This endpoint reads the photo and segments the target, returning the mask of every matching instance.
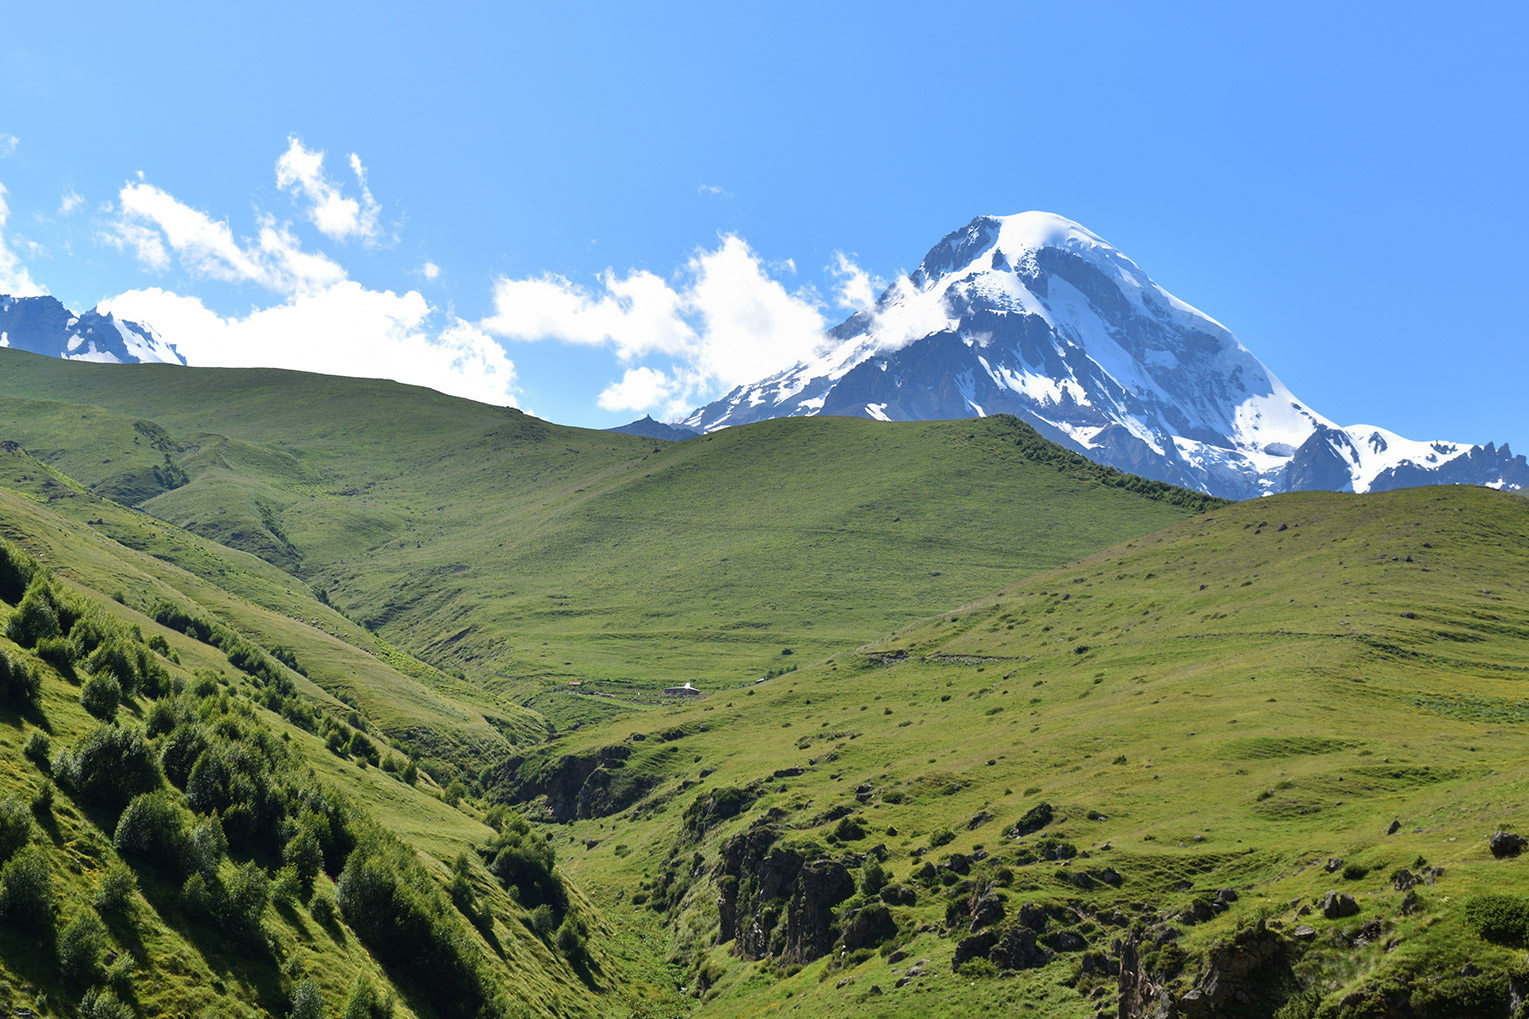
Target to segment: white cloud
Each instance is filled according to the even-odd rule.
[[[15,135],[7,133],[0,132],[0,158],[4,158],[14,154],[19,145],[19,140]]]
[[[839,307],[855,311],[868,310],[874,306],[878,295],[886,286],[886,281],[870,274],[842,252],[834,251],[834,262],[828,268],[838,281],[834,289]]]
[[[26,268],[8,246],[4,233],[4,229],[9,216],[8,205],[5,198],[8,192],[4,186],[0,184],[0,293],[16,297],[40,296],[46,294],[46,290],[34,282]]]
[[[75,211],[84,204],[84,198],[76,190],[70,189],[62,194],[58,213],[62,216],[67,216]]]
[[[622,379],[611,384],[599,394],[597,401],[601,408],[612,411],[633,411],[646,410],[670,401],[679,394],[679,385],[676,380],[672,380],[662,371],[641,366],[626,370]]]
[[[291,294],[330,286],[346,278],[343,268],[324,255],[305,252],[285,224],[279,224],[270,216],[260,216],[255,242],[240,244],[227,223],[182,203],[163,190],[146,183],[129,183],[119,192],[119,215],[104,239],[121,249],[130,246],[141,263],[159,272],[168,267],[171,253],[194,275],[229,283],[253,282],[281,294]]]
[[[195,297],[156,287],[135,289],[100,302],[100,308],[151,326],[194,366],[278,367],[332,374],[394,379],[493,404],[515,405],[516,369],[502,346],[479,327],[433,307],[418,291],[372,290],[349,278],[344,268],[326,255],[306,250],[287,223],[257,212],[255,237],[238,239],[229,224],[189,206],[154,185],[139,181],[123,186],[106,241],[132,252],[144,267],[160,272],[176,261],[195,277],[236,284],[253,283],[277,295],[275,301],[226,318]]]
[[[702,184],[697,187],[697,194],[710,196],[733,197],[730,192],[719,186],[715,185]]]
[[[323,170],[324,152],[306,149],[297,137],[290,137],[288,150],[276,162],[276,180],[279,188],[307,202],[306,215],[323,234],[336,241],[344,241],[354,236],[370,244],[376,242],[380,233],[379,221],[380,209],[367,186],[365,170],[358,155],[350,154],[349,163],[360,191],[360,200],[344,195],[341,186],[330,178]]]
[[[430,261],[426,261],[420,270],[425,279],[432,281],[438,278],[441,273],[440,267],[436,264]]]
[[[125,319],[150,324],[166,341],[174,344],[191,365],[229,367],[282,367],[329,374],[393,379],[488,403],[515,405],[515,369],[502,347],[478,327],[454,317],[435,327],[438,314],[418,292],[373,291],[347,279],[324,289],[296,294],[281,304],[226,319],[206,307],[199,299],[154,287],[130,291],[100,303],[100,307]]]
[[[672,284],[649,272],[637,269],[620,278],[609,268],[590,289],[553,275],[516,280],[501,277],[495,284],[494,315],[479,323],[485,330],[507,338],[528,341],[547,339],[576,344],[611,347],[621,361],[635,368],[600,395],[601,407],[642,410],[664,403],[677,412],[690,400],[757,379],[814,355],[824,345],[824,320],[818,303],[809,293],[787,291],[741,238],[729,234],[714,251],[696,250]],[[634,363],[647,359],[666,359],[666,369]]]

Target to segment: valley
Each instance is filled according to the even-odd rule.
[[[36,699],[10,703],[0,730],[5,792],[34,817],[20,851],[49,871],[56,917],[46,937],[0,933],[0,993],[17,1006],[57,1015],[287,1015],[304,986],[332,1013],[411,1016],[1058,1015],[1503,1016],[1525,980],[1521,859],[1494,855],[1487,837],[1525,827],[1529,722],[1529,501],[1514,493],[1451,485],[1373,493],[1295,492],[1235,504],[1099,466],[1012,418],[902,423],[823,417],[763,421],[676,443],[568,427],[406,386],[273,371],[75,364],[3,350],[0,372],[0,530],[18,579],[0,594],[10,612],[46,580],[77,630],[46,646],[13,626],[0,649],[38,681]],[[98,727],[80,697],[104,668],[84,636],[93,625],[139,657],[116,726],[141,729],[158,763],[181,729],[215,735],[218,761],[269,760],[269,794],[229,781],[213,796],[165,762],[135,792],[184,810],[188,833],[219,819],[227,847],[181,875],[148,865],[119,827],[129,801],[106,806],[69,767]],[[124,860],[142,889],[129,914],[104,912],[100,973],[55,968],[62,937]],[[267,887],[250,927],[187,891],[195,873],[211,888]],[[288,845],[322,814],[334,843],[295,893]],[[387,930],[417,934],[437,982],[399,959]],[[241,834],[241,805],[259,803],[280,844]],[[221,947],[233,930],[260,947],[243,959]],[[704,696],[674,702],[659,691],[689,680]]]

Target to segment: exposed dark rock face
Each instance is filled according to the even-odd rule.
[[[875,947],[894,937],[899,929],[890,911],[885,905],[874,904],[860,908],[849,921],[844,932],[844,948],[853,951],[863,947]]]
[[[494,797],[513,803],[523,803],[545,796],[546,806],[553,819],[559,822],[608,816],[626,809],[642,798],[657,781],[655,775],[641,775],[625,772],[626,765],[633,752],[631,745],[616,744],[587,755],[565,755],[536,771],[528,770],[527,758],[510,758],[496,769],[489,781]]]
[[[719,872],[719,943],[734,942],[734,953],[749,959],[773,957],[789,962],[807,962],[827,954],[841,936],[834,908],[854,894],[855,882],[845,865],[832,859],[809,859],[797,850],[776,845],[782,832],[768,816],[723,844]],[[863,944],[875,944],[893,935],[885,930],[892,917],[884,905],[861,909],[857,937],[869,939]]]
[[[1158,975],[1145,972],[1139,934],[1135,932],[1121,945],[1118,980],[1117,1016],[1121,1019],[1270,1019],[1289,997],[1300,989],[1289,959],[1294,952],[1289,943],[1261,922],[1239,930],[1213,950],[1187,992],[1177,997]]]
[[[1489,839],[1489,847],[1494,857],[1499,859],[1517,857],[1529,843],[1529,839],[1517,834],[1499,830],[1494,832]]]

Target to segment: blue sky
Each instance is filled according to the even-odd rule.
[[[978,214],[1043,209],[1075,219],[1126,252],[1164,287],[1228,325],[1305,402],[1343,424],[1379,424],[1412,438],[1529,443],[1524,316],[1529,206],[1524,199],[1529,73],[1519,48],[1529,23],[1521,5],[1113,4],[857,4],[459,5],[443,12],[418,4],[57,4],[12,5],[0,46],[0,183],[7,214],[0,228],[0,289],[46,289],[78,310],[100,303],[147,318],[198,363],[263,364],[386,375],[527,408],[556,421],[601,427],[694,403],[790,362],[814,329],[841,321],[874,283],[913,268],[931,245]]]

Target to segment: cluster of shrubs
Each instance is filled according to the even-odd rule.
[[[1098,483],[1130,491],[1154,500],[1185,508],[1195,513],[1202,513],[1228,504],[1227,500],[1126,473],[1114,468],[1096,463],[1079,454],[1062,448],[1048,441],[1030,426],[1011,414],[994,415],[995,423],[1008,424],[1015,433],[1015,445],[1027,460],[1056,468]]]
[[[108,969],[102,961],[111,939],[102,918],[130,923],[137,871],[154,874],[156,886],[179,886],[178,905],[193,927],[215,932],[221,942],[268,952],[267,907],[293,908],[305,901],[317,922],[331,926],[343,918],[378,960],[414,982],[442,1019],[493,1019],[510,1009],[485,973],[453,902],[407,848],[342,796],[318,784],[291,746],[261,723],[252,703],[231,694],[218,673],[200,669],[189,684],[171,676],[155,655],[170,655],[83,598],[63,593],[34,561],[0,541],[0,598],[15,606],[5,621],[7,635],[70,678],[85,674],[81,699],[102,721],[60,751],[44,731],[33,731],[22,752],[49,780],[30,804],[15,796],[0,803],[0,922],[15,929],[55,932],[58,905],[47,847],[34,837],[33,815],[51,809],[54,783],[106,829],[121,860],[106,871],[92,906],[77,913],[54,936],[62,975],[85,992],[78,1014],[96,1019],[129,1016],[131,957]],[[255,700],[263,704],[272,692],[296,700],[292,677],[257,647],[201,617],[160,605],[162,621],[217,646],[255,682]],[[36,705],[40,686],[35,664],[0,652],[0,698]],[[383,1019],[393,1013],[393,1001],[358,983],[343,1014],[349,1019]],[[293,1014],[325,1014],[314,983],[293,985]],[[148,699],[141,724],[116,722],[116,702],[140,695]],[[351,752],[378,757],[377,745],[363,736]],[[491,926],[492,915],[474,901],[473,922]],[[319,882],[325,873],[336,881],[333,896]],[[392,771],[413,768],[389,753]],[[98,695],[99,679],[114,696]]]
[[[497,831],[478,851],[489,871],[520,905],[531,910],[531,928],[545,941],[554,947],[571,963],[581,966],[589,963],[587,922],[573,913],[567,887],[555,867],[555,851],[547,839],[536,834],[520,815],[498,805],[485,818]]]
[[[5,636],[33,653],[73,683],[85,676],[79,699],[90,713],[103,720],[113,719],[122,700],[140,695],[159,697],[170,689],[169,674],[137,627],[124,627],[87,601],[63,592],[33,560],[8,543],[0,543],[0,597],[16,606],[5,618]],[[14,708],[37,705],[41,683],[34,665],[9,656],[0,654],[0,700]]]

